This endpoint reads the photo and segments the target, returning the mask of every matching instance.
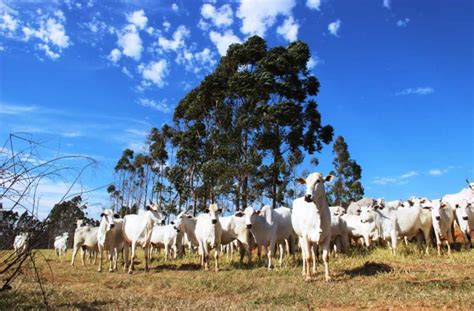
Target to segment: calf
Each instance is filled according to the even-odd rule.
[[[101,221],[99,226],[98,235],[98,244],[99,264],[98,271],[101,272],[102,270],[102,262],[103,252],[105,249],[108,253],[109,265],[109,273],[117,269],[118,253],[122,251],[124,246],[123,233],[123,219],[119,219],[120,217],[119,215],[114,213],[111,209],[104,209],[101,215]]]
[[[209,270],[209,253],[210,249],[214,249],[215,271],[219,271],[219,266],[218,262],[221,248],[221,237],[222,229],[219,220],[219,214],[222,210],[218,208],[216,204],[210,204],[210,205],[206,212],[199,215],[196,218],[195,235],[199,244],[199,252],[201,256],[201,266],[204,266],[205,270]]]
[[[98,252],[98,233],[99,227],[95,227],[88,225],[83,226],[83,220],[78,220],[74,235],[73,248],[73,252],[71,262],[71,266],[74,267],[75,262],[75,258],[79,249],[81,249],[81,263],[84,267],[85,264],[84,259],[87,250],[89,253]]]
[[[466,249],[472,247],[471,235],[471,231],[474,231],[474,204],[465,200],[464,200],[455,205],[455,213],[456,221],[462,233]]]
[[[317,259],[314,258],[313,245],[322,245],[322,254],[325,270],[325,277],[326,281],[330,281],[329,270],[329,254],[331,235],[331,214],[328,205],[324,185],[325,182],[330,182],[333,178],[332,174],[325,177],[320,173],[312,173],[306,179],[298,177],[297,182],[302,184],[306,184],[306,193],[304,197],[296,199],[293,203],[293,211],[291,215],[291,220],[294,231],[299,237],[303,258],[303,273],[307,281],[311,280],[312,274],[311,267],[312,261]]]
[[[131,254],[130,263],[128,271],[129,274],[133,273],[134,267],[134,261],[136,258],[136,248],[139,244],[144,249],[145,265],[145,271],[148,272],[149,257],[150,251],[149,251],[152,232],[154,224],[163,222],[164,217],[158,210],[157,206],[152,203],[148,206],[147,206],[145,211],[140,211],[138,215],[134,214],[126,215],[123,220],[123,237],[126,244],[124,250],[125,269],[129,263],[128,258],[129,247],[131,247]]]
[[[68,232],[64,232],[63,235],[59,236],[58,235],[55,239],[54,246],[57,257],[59,257],[66,253],[67,249],[67,242],[69,237],[69,233]]]
[[[254,218],[251,230],[258,248],[259,255],[261,246],[265,248],[268,260],[268,269],[272,269],[272,259],[274,255],[276,245],[278,244],[280,248],[280,257],[279,264],[282,265],[282,258],[284,251],[283,246],[291,237],[293,233],[293,230],[291,222],[291,209],[284,207],[273,209],[269,205],[265,205]]]
[[[351,239],[358,239],[362,238],[364,244],[367,248],[371,246],[371,241],[376,235],[377,237],[375,223],[372,221],[364,221],[360,215],[346,214],[340,217],[346,224],[348,235]]]

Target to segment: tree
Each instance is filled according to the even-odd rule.
[[[338,205],[346,207],[352,202],[362,199],[364,191],[361,181],[362,168],[358,165],[356,161],[351,159],[347,144],[342,136],[338,136],[335,141],[333,148],[334,158],[333,163],[335,171],[330,173],[336,176],[336,181],[330,187],[328,194],[330,205]]]
[[[184,168],[186,181],[195,209],[197,204],[201,207],[215,200],[218,195],[234,193],[236,208],[244,208],[264,194],[272,199],[273,207],[284,201],[291,173],[295,165],[303,162],[304,152],[311,154],[321,151],[323,144],[327,144],[332,140],[333,130],[330,125],[323,125],[314,98],[319,90],[319,82],[307,69],[306,65],[310,57],[309,47],[303,42],[297,41],[286,46],[268,49],[264,40],[256,35],[241,44],[234,44],[229,47],[227,55],[222,58],[217,68],[181,100],[176,109],[173,118],[177,129],[172,142],[177,148],[177,165]]]

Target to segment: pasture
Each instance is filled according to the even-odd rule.
[[[474,251],[461,249],[453,252],[452,256],[437,256],[434,249],[429,256],[418,253],[415,247],[402,245],[396,258],[392,256],[388,248],[379,248],[367,251],[354,249],[350,255],[341,255],[337,258],[331,257],[330,262],[332,282],[325,282],[321,262],[314,281],[308,283],[303,280],[299,255],[296,262],[290,257],[285,259],[284,266],[268,272],[263,261],[248,265],[239,266],[237,258],[232,262],[222,256],[220,273],[200,270],[198,255],[188,255],[181,259],[164,262],[161,254],[155,255],[148,273],[143,272],[143,252],[139,252],[137,269],[132,276],[120,271],[111,273],[107,272],[98,273],[96,265],[79,266],[70,268],[71,251],[59,260],[52,250],[42,250],[37,263],[41,265],[49,307],[56,309],[114,309],[121,308],[237,309],[338,308],[457,308],[465,310],[474,309]],[[13,284],[13,289],[0,293],[0,309],[43,308],[41,292],[30,266]]]

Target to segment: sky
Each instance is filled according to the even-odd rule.
[[[12,1],[0,0],[0,140],[7,140],[9,133],[26,133],[49,148],[41,154],[46,158],[53,154],[77,154],[91,156],[101,163],[82,179],[81,189],[93,189],[113,181],[113,168],[122,151],[127,147],[139,151],[150,128],[172,122],[173,109],[184,96],[215,68],[230,43],[242,42],[254,34],[264,37],[270,47],[287,44],[295,40],[303,40],[310,46],[312,56],[307,66],[320,81],[321,87],[317,100],[324,124],[332,124],[336,135],[344,135],[352,157],[362,166],[366,196],[401,200],[413,195],[435,198],[464,189],[466,178],[474,179],[474,1],[438,1],[397,1],[287,0],[177,1],[126,0]],[[45,180],[41,186],[40,215],[43,218],[68,187],[68,181]],[[109,203],[103,190],[90,193],[86,198],[93,207],[90,212],[94,216]],[[332,147],[327,145],[318,157],[320,164],[316,169],[325,173],[332,169]],[[309,168],[309,156],[301,168]]]

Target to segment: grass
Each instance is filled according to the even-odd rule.
[[[57,259],[51,249],[41,251],[46,257],[38,263],[42,268],[43,278],[47,280],[46,285],[49,306],[56,309],[121,309],[125,308],[238,309],[336,308],[344,307],[355,308],[447,308],[474,309],[474,251],[461,250],[454,252],[450,258],[446,255],[439,257],[433,253],[429,256],[421,255],[412,247],[401,247],[400,254],[393,258],[387,248],[361,252],[355,251],[350,255],[331,258],[330,267],[333,281],[329,283],[324,282],[323,267],[319,265],[315,280],[309,284],[302,280],[300,263],[287,258],[283,268],[268,271],[264,266],[264,262],[240,267],[237,263],[228,261],[223,256],[220,273],[202,271],[198,264],[198,257],[193,255],[178,260],[165,263],[156,254],[149,273],[143,272],[143,259],[132,276],[121,271],[110,273],[106,272],[98,273],[96,265],[79,266],[73,269],[69,266],[70,251],[65,258]],[[15,282],[12,290],[0,293],[0,309],[43,308],[41,292],[31,269],[27,269]],[[140,252],[139,259],[143,258]]]

